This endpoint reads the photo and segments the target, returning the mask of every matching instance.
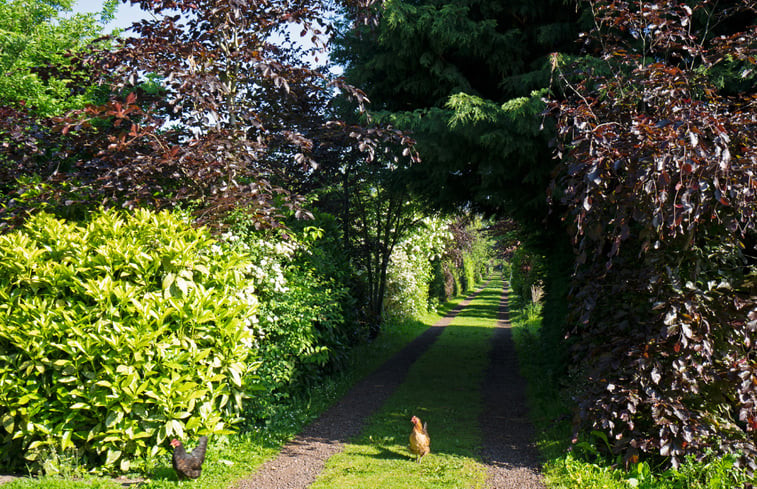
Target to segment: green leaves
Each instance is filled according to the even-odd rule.
[[[82,74],[74,70],[64,75],[56,71],[61,67],[73,64],[64,54],[68,51],[79,51],[101,32],[93,14],[60,16],[60,12],[70,12],[73,1],[53,2],[42,0],[10,0],[0,3],[0,74],[0,105],[23,103],[41,115],[58,115],[73,108],[81,107],[92,100],[86,86],[80,86],[73,94],[70,85],[75,77],[82,84],[87,83]]]
[[[204,230],[196,230],[172,214],[137,210],[129,215],[111,210],[94,216],[88,224],[79,226],[42,214],[35,216],[20,231],[0,237],[0,358],[0,447],[0,466],[11,468],[43,459],[48,450],[76,450],[87,464],[127,471],[165,450],[166,438],[198,433],[226,433],[239,416],[251,373],[255,367],[254,352],[246,347],[251,334],[247,327],[257,311],[257,299],[249,292],[251,284],[249,255],[220,247]]]
[[[579,13],[554,0],[534,2],[493,2],[462,0],[434,1],[391,0],[383,2],[376,9],[379,20],[376,26],[355,28],[336,38],[335,58],[346,66],[345,75],[349,81],[365,88],[375,110],[384,112],[380,120],[390,120],[394,127],[412,131],[422,163],[411,168],[406,178],[415,194],[445,209],[465,207],[493,214],[513,216],[530,229],[540,233],[548,212],[544,192],[554,165],[549,148],[550,132],[545,130],[542,97],[550,83],[549,54],[556,51],[574,51]]]

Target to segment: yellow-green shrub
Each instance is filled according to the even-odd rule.
[[[41,463],[48,452],[71,452],[86,465],[129,470],[166,449],[169,437],[226,432],[237,419],[254,364],[251,328],[257,303],[251,289],[249,258],[214,241],[206,231],[194,229],[181,219],[169,213],[138,210],[129,215],[114,211],[102,212],[83,225],[66,222],[43,213],[32,217],[22,229],[0,238],[0,468]]]

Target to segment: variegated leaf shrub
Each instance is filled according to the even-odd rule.
[[[238,419],[256,367],[252,329],[258,303],[252,287],[250,256],[216,241],[204,229],[194,229],[177,215],[138,210],[131,213],[103,211],[83,225],[67,222],[42,213],[30,218],[24,227],[0,238],[0,468],[7,470],[25,465],[40,466],[54,453],[71,453],[86,467],[129,470],[166,451],[169,439],[228,433]]]

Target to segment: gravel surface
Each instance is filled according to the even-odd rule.
[[[442,331],[462,309],[470,303],[475,294],[462,302],[446,316],[410,343],[395,356],[353,387],[340,401],[324,413],[291,442],[285,446],[277,458],[266,463],[249,478],[238,482],[237,489],[304,489],[315,480],[329,457],[341,451],[344,443],[360,433],[368,417],[373,414],[404,380],[410,367],[434,342]]]
[[[534,433],[529,421],[525,395],[526,383],[519,373],[519,368],[508,317],[507,298],[506,288],[501,298],[498,325],[492,340],[493,344],[490,356],[490,364],[482,388],[484,411],[479,420],[482,428],[484,445],[482,453],[484,461],[489,467],[488,487],[496,489],[528,489],[545,488],[540,475],[538,453],[533,443]]]
[[[342,450],[343,444],[360,433],[368,417],[373,414],[404,380],[409,368],[434,342],[442,331],[473,298],[475,294],[461,303],[446,316],[410,343],[394,357],[356,385],[337,403],[304,429],[302,433],[284,447],[277,458],[266,463],[248,479],[238,481],[236,489],[305,489],[315,480],[329,457]],[[479,420],[482,427],[484,440],[482,456],[489,469],[488,487],[495,489],[544,489],[539,472],[538,456],[533,443],[533,431],[528,421],[525,399],[525,382],[519,373],[507,312],[507,295],[504,291],[500,305],[500,317],[494,334],[489,366],[482,388],[485,409]],[[0,476],[0,484],[11,481],[12,477]]]

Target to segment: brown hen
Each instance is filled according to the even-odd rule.
[[[417,457],[418,464],[426,454],[430,453],[430,438],[427,431],[427,423],[421,424],[421,421],[418,417],[414,416],[410,419],[413,425],[413,429],[409,437],[410,443],[410,449]]]
[[[200,436],[197,447],[190,453],[187,453],[182,443],[176,439],[171,440],[171,444],[174,448],[172,459],[173,466],[180,480],[188,478],[195,479],[201,475],[201,468],[204,461],[208,442],[207,436]]]

